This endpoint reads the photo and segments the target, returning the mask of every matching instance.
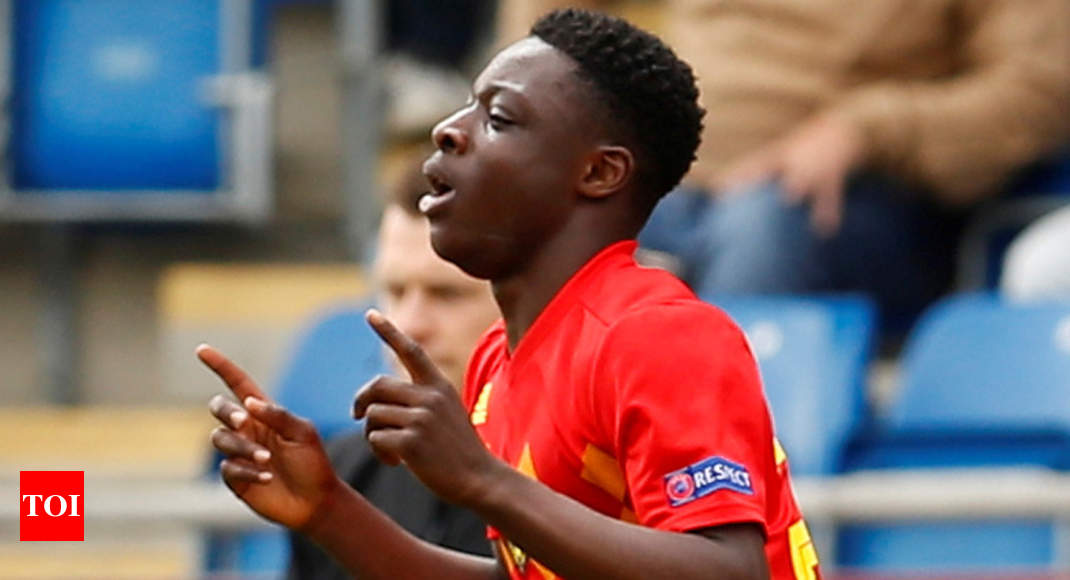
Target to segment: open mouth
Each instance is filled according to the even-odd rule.
[[[455,192],[451,185],[438,177],[432,175],[428,175],[428,180],[431,186],[431,190],[420,198],[419,203],[419,210],[426,216],[430,216],[438,211],[454,198]]]

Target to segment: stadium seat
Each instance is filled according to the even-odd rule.
[[[268,5],[255,0],[95,0],[40,0],[11,3],[9,55],[11,70],[9,119],[5,114],[12,189],[0,197],[0,214],[17,219],[76,220],[135,218],[152,219],[220,219],[231,210],[248,219],[262,219],[270,207],[271,82],[256,70],[265,56]]]
[[[218,2],[129,2],[106,0],[90,3],[48,0],[15,3],[15,84],[13,126],[13,162],[15,186],[39,189],[115,189],[172,187],[212,190],[219,184],[217,125],[222,111],[204,107],[198,98],[198,81],[218,70],[220,48],[217,36]],[[136,34],[152,22],[169,22],[177,25],[156,27],[153,34]]]
[[[918,324],[903,356],[903,382],[887,417],[848,446],[846,464],[851,470],[957,468],[1036,467],[1063,470],[1070,468],[1070,335],[1070,303],[1011,305],[987,293],[955,296],[932,307]],[[1068,564],[1058,560],[1058,524],[1046,519],[963,522],[942,521],[853,525],[842,527],[837,548],[840,566],[895,572],[925,571],[960,572],[1051,567]]]
[[[962,292],[996,288],[1000,277],[1004,255],[1013,238],[1024,228],[1043,215],[1070,203],[1070,144],[1054,155],[1023,168],[1008,183],[1002,196],[989,202],[970,219],[960,241],[956,286]]]
[[[932,307],[919,323],[904,352],[901,391],[878,430],[860,439],[848,460],[855,469],[898,466],[908,461],[911,466],[990,465],[1041,465],[1057,469],[1070,469],[1070,361],[1070,303],[1010,304],[991,294],[971,294],[952,297]]]
[[[871,352],[875,310],[869,300],[854,296],[797,297],[785,296],[711,296],[706,299],[726,311],[745,331],[758,359],[765,389],[775,421],[777,434],[790,459],[792,472],[801,475],[826,475],[838,472],[844,444],[865,415],[864,381]]]
[[[382,342],[364,320],[365,305],[345,305],[331,308],[312,323],[300,340],[288,367],[283,373],[276,395],[278,401],[298,415],[311,419],[325,440],[343,430],[353,428],[354,422],[350,413],[353,397],[359,387],[378,374],[391,372],[384,362]]]
[[[298,340],[294,353],[275,392],[276,400],[296,414],[311,419],[325,440],[346,430],[355,428],[356,424],[350,414],[353,397],[357,389],[376,374],[389,372],[385,364],[381,342],[364,320],[365,306],[353,304],[332,306],[316,318]],[[278,574],[285,570],[289,559],[289,545],[286,533],[282,528],[241,533],[237,535],[217,534],[210,538],[208,570],[235,570],[242,574]]]

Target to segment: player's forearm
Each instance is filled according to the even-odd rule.
[[[696,534],[668,532],[631,524],[604,516],[520,473],[510,470],[495,477],[495,483],[473,509],[530,557],[564,578],[594,578],[679,579],[700,578],[736,579],[767,578],[768,574],[760,541],[756,550],[741,550],[738,544],[730,545]]]
[[[363,579],[411,579],[438,578],[452,580],[489,580],[499,577],[498,565],[494,560],[445,549],[414,537],[352,489],[343,485],[334,493],[322,516],[302,532],[325,549],[350,573]]]

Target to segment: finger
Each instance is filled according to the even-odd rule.
[[[421,391],[425,390],[407,381],[393,377],[380,375],[360,388],[354,400],[352,414],[355,419],[360,419],[365,416],[368,405],[376,402],[407,406],[413,406],[421,403]]]
[[[269,450],[243,437],[232,430],[222,427],[217,427],[211,434],[210,439],[214,447],[229,458],[240,458],[259,464],[265,464],[272,458]]]
[[[444,377],[417,342],[412,339],[399,330],[388,319],[375,309],[369,309],[366,313],[366,320],[381,338],[397,355],[402,364],[408,371],[414,382],[429,384],[440,382],[447,382]]]
[[[812,176],[808,173],[806,168],[796,168],[786,170],[781,174],[780,183],[780,187],[784,200],[790,204],[796,204],[802,202],[813,193],[814,188]]]
[[[209,408],[211,412],[221,423],[234,430],[240,429],[248,417],[247,411],[241,406],[236,403],[229,400],[221,395],[216,395],[209,401]]]
[[[273,473],[265,469],[256,466],[244,460],[227,458],[220,463],[220,472],[227,485],[233,489],[234,485],[242,483],[269,483],[274,477]]]
[[[371,448],[379,460],[388,465],[396,465],[400,464],[403,458],[402,451],[407,444],[408,433],[399,429],[380,429],[370,432],[366,432],[366,438]]]
[[[378,429],[391,428],[403,428],[424,425],[431,422],[430,411],[420,407],[409,407],[379,403],[372,403],[367,409],[365,416],[365,430],[366,434]]]
[[[311,422],[292,414],[283,407],[275,403],[269,403],[254,397],[247,397],[243,402],[250,415],[278,433],[284,439],[296,442],[314,442],[318,437],[317,432]]]
[[[224,381],[233,393],[241,400],[251,396],[259,399],[268,400],[268,398],[258,386],[254,380],[238,366],[213,347],[206,344],[201,344],[196,349],[196,353],[199,359]]]
[[[811,223],[816,232],[823,237],[830,237],[836,234],[841,225],[843,208],[843,188],[842,181],[835,181],[821,187],[814,197],[811,212]]]

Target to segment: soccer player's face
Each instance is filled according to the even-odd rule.
[[[432,244],[437,253],[476,277],[502,279],[523,268],[535,251],[562,227],[578,198],[575,191],[598,131],[588,110],[587,92],[574,72],[575,62],[538,38],[529,37],[501,51],[476,79],[470,101],[434,128],[432,136],[438,150],[425,164],[424,171],[431,183],[433,192],[421,200],[421,209],[430,219]]]
[[[379,293],[379,303],[386,315],[405,333],[419,343],[439,369],[460,389],[465,368],[477,340],[499,315],[489,284],[466,275],[455,266],[439,258],[430,247],[427,219],[407,214],[396,205],[386,207],[381,223],[374,271]],[[405,370],[395,364],[403,377]]]

